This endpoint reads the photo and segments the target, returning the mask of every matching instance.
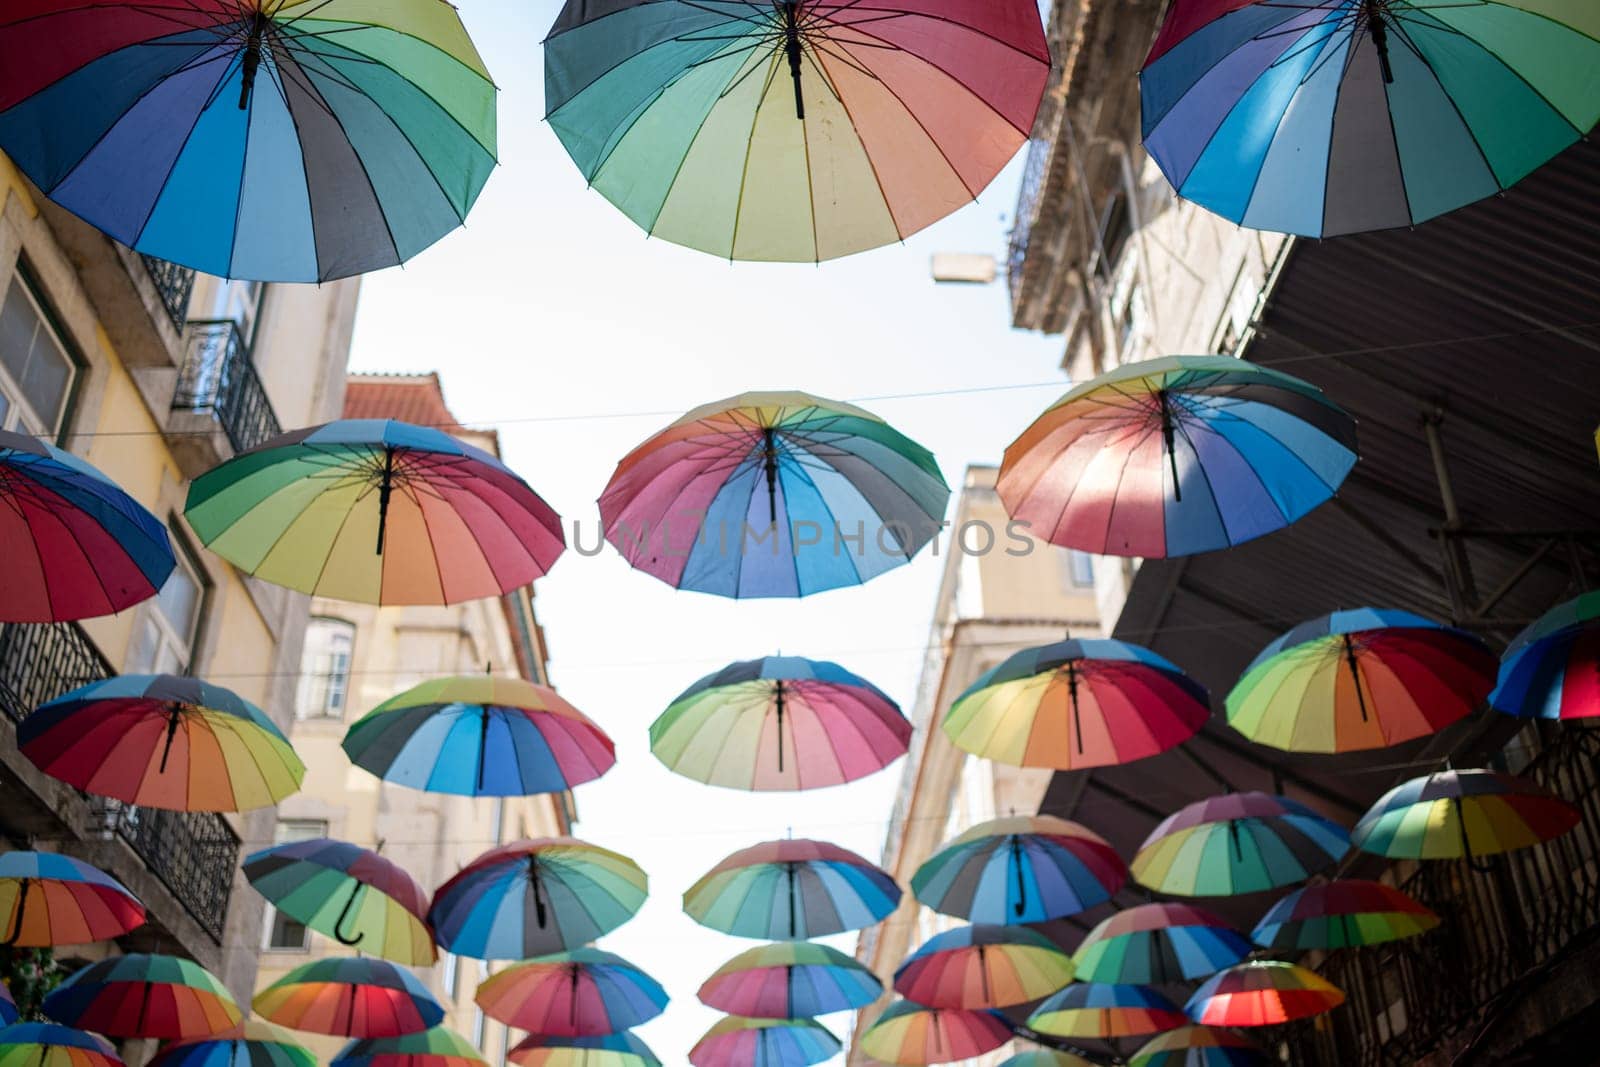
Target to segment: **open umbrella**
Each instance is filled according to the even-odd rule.
[[[1250,960],[1218,973],[1201,985],[1189,999],[1185,1010],[1195,1022],[1211,1026],[1262,1026],[1279,1024],[1329,1011],[1345,1001],[1344,993],[1307,968],[1279,960]]]
[[[1271,889],[1298,882],[1341,858],[1349,849],[1350,839],[1346,830],[1293,799],[1257,792],[1242,792],[1195,801],[1167,818],[1152,831],[1129,866],[1134,878],[1145,887],[1166,893],[1189,896],[1225,896]]]
[[[907,561],[937,534],[950,493],[932,454],[859,407],[796,392],[752,392],[697,407],[631,451],[619,463],[598,504],[606,537],[631,565],[675,587],[730,597],[795,597],[863,582]],[[658,12],[686,5],[680,0],[644,5]]]
[[[1300,950],[1333,949],[1375,944],[1420,935],[1439,925],[1438,915],[1400,891],[1377,881],[1343,879],[1297,889],[1275,903],[1251,933],[1255,943],[1269,949]]]
[[[542,1035],[530,1035],[511,1049],[507,1058],[520,1067],[661,1067],[660,1061],[643,1041],[627,1031],[603,1036],[579,1037],[562,1037]]]
[[[550,688],[517,678],[482,675],[432,679],[384,701],[350,727],[342,744],[351,761],[385,780],[428,791],[469,796],[516,796],[560,792],[602,776],[615,762],[613,742],[597,725]]]
[[[43,947],[85,944],[116,938],[144,924],[145,909],[126,887],[106,873],[82,861],[56,853],[19,851],[0,854],[0,947]]]
[[[689,1051],[689,1062],[696,1067],[806,1067],[832,1058],[842,1048],[837,1038],[822,1025],[811,1019],[773,1019],[730,1016],[716,1022]]]
[[[546,40],[545,95],[549,122],[588,182],[651,235],[730,259],[814,262],[899,241],[973,200],[1028,138],[1051,63],[1036,7],[1027,0],[943,0],[931,6],[876,0],[799,0],[770,4],[628,0],[604,6],[568,0]],[[805,314],[798,306],[785,305],[785,315]]]
[[[969,752],[1007,764],[1070,770],[1130,762],[1168,750],[1197,733],[1210,715],[1208,693],[1173,664],[1143,647],[1108,639],[1070,639],[1018,652],[979,677],[955,701],[943,719],[943,729],[955,745]]]
[[[358,1039],[346,1045],[331,1062],[331,1067],[484,1067],[486,1062],[479,1050],[459,1034],[445,1026],[436,1026],[419,1032],[388,1037]]]
[[[892,699],[871,684],[834,663],[782,656],[734,663],[703,678],[679,695],[650,727],[652,752],[674,772],[711,784],[756,791],[799,790],[847,783],[875,772],[905,753],[913,729]]]
[[[1584,79],[1600,62],[1600,45],[1591,8],[1584,4],[1470,3],[1404,0],[1277,3],[1270,0],[1182,0],[1172,5],[1140,76],[1144,144],[1180,195],[1245,226],[1318,237],[1412,225],[1504,190],[1590,131],[1600,117],[1600,102]]]
[[[426,917],[428,903],[425,891],[405,870],[375,852],[343,841],[320,838],[276,845],[248,856],[241,866],[248,880],[274,907],[296,921],[363,952],[408,965],[429,966],[438,958]]]
[[[699,988],[698,998],[709,1007],[735,1015],[769,1018],[809,1017],[864,1007],[879,999],[883,986],[874,974],[853,957],[828,946],[803,942],[779,942],[749,948],[718,968]]]
[[[1000,1062],[996,1067],[1092,1067],[1092,1062],[1074,1054],[1052,1049],[1030,1049],[1018,1053]]]
[[[1350,837],[1360,850],[1393,858],[1438,859],[1482,857],[1529,846],[1560,836],[1577,825],[1581,818],[1578,809],[1531,781],[1487,770],[1449,770],[1412,779],[1388,791],[1361,817]]]
[[[1183,1012],[1160,992],[1144,986],[1089,983],[1074,983],[1046,1000],[1029,1017],[1026,1024],[1036,1032],[1063,1037],[1090,1038],[1118,1038],[1153,1033],[1183,1025],[1187,1020]]]
[[[436,890],[428,915],[440,946],[452,952],[481,959],[522,959],[582,947],[633,917],[647,896],[647,876],[630,858],[567,836],[519,841],[498,847],[478,857]]]
[[[309,1050],[294,1042],[286,1032],[271,1024],[258,1020],[248,1019],[237,1026],[216,1034],[186,1039],[163,1046],[148,1063],[146,1067],[317,1067],[317,1059]]]
[[[1161,1033],[1139,1048],[1129,1060],[1129,1067],[1263,1067],[1272,1062],[1252,1041],[1226,1030],[1190,1025]]]
[[[1497,684],[1488,700],[1499,711],[1516,716],[1564,720],[1600,716],[1600,592],[1590,592],[1553,608],[1518,634],[1507,648],[1499,667]]]
[[[0,1027],[7,1026],[18,1021],[19,1017],[19,1012],[12,994],[3,982],[0,982]]]
[[[911,954],[894,973],[894,989],[909,1001],[932,1008],[1000,1008],[1041,999],[1068,985],[1075,978],[1072,960],[1061,948],[1038,932],[1023,926],[977,925],[953,928],[933,936]]]
[[[123,1063],[112,1046],[100,1037],[78,1030],[49,1023],[17,1023],[0,1028],[0,1067],[123,1067]]]
[[[195,962],[175,956],[130,953],[97,961],[72,974],[43,999],[42,1012],[61,1023],[111,1037],[177,1039],[215,1034],[241,1023],[242,1013],[232,996],[215,976]]]
[[[1127,364],[1073,388],[1042,414],[1006,451],[996,486],[1009,514],[1052,543],[1094,553],[1153,558],[1176,557],[1225,548],[1270,533],[1295,522],[1334,494],[1357,460],[1354,420],[1313,385],[1269,368],[1226,356],[1178,356]]]
[[[1493,686],[1495,662],[1486,645],[1476,636],[1402,611],[1363,609],[1337,612],[1302,623],[1267,645],[1249,666],[1226,699],[1229,725],[1253,741],[1286,750],[1331,753],[1383,747],[1431,734],[1476,711]]]
[[[702,925],[737,936],[777,940],[804,940],[871,926],[894,912],[902,895],[899,887],[885,871],[856,854],[830,843],[801,839],[766,842],[732,853],[683,893],[683,910]]]
[[[1043,815],[1005,817],[976,824],[951,841],[919,868],[910,882],[916,898],[933,910],[978,924],[1034,923],[1076,914],[1109,900],[1127,880],[1127,866],[1108,842],[1083,826],[1058,817]]]
[[[1012,1028],[1002,1015],[988,1011],[930,1008],[905,1000],[896,1000],[887,1007],[859,1039],[859,1047],[874,1059],[885,1063],[914,1065],[942,1063],[971,1059],[998,1048],[1012,1038]]]
[[[166,1],[93,5],[53,0],[0,15],[0,54],[17,57],[0,77],[0,146],[49,197],[117,240],[141,252],[215,275],[269,281],[317,282],[372,271],[404,261],[460,224],[495,164],[495,89],[453,8],[430,0],[285,0],[278,2]]]
[[[602,1035],[634,1027],[660,1015],[669,1000],[661,985],[643,971],[615,954],[593,948],[580,948],[523,962],[493,974],[478,986],[474,999],[486,1015],[516,1028],[538,1034],[569,1037]]]
[[[1080,944],[1073,957],[1079,981],[1114,984],[1173,985],[1203,977],[1245,959],[1252,950],[1251,943],[1207,910],[1185,903],[1154,902],[1119,911],[1096,925]]]
[[[560,518],[526,483],[496,458],[439,430],[388,420],[345,420],[285,433],[236,456],[192,482],[184,514],[203,543],[247,574],[302,592],[363,603],[440,605],[505,594],[542,576],[566,548]]]
[[[270,806],[298,790],[306,769],[279,728],[257,707],[228,690],[193,678],[168,675],[123,675],[85,685],[40,707],[18,726],[18,748],[45,773],[85,791],[149,808],[188,811],[239,811]]]
[[[311,961],[289,971],[255,996],[252,1007],[262,1017],[293,1029],[329,1035],[362,1038],[392,1037],[426,1030],[441,1023],[445,1012],[424,985],[411,973],[384,960],[362,957],[330,957]]]

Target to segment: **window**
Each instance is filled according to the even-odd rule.
[[[1070,589],[1091,589],[1094,585],[1093,557],[1086,553],[1070,549],[1064,550],[1062,562],[1065,585]]]
[[[177,564],[155,598],[141,605],[124,672],[136,674],[163,673],[186,673],[192,664],[205,598],[206,588],[191,554],[179,538],[173,537]]]
[[[475,1008],[474,1017],[472,1043],[477,1049],[482,1050],[485,1038],[485,1016],[481,1008]]]
[[[1102,212],[1101,231],[1101,246],[1104,250],[1106,259],[1103,269],[1108,273],[1115,270],[1128,240],[1132,234],[1131,219],[1125,198],[1118,193],[1109,200]]]
[[[267,949],[278,951],[304,951],[308,949],[308,931],[304,925],[269,906]],[[280,844],[326,837],[328,828],[327,822],[322,820],[280,820],[275,827],[274,842]]]
[[[442,986],[444,994],[447,998],[452,1000],[456,997],[460,982],[462,964],[460,957],[448,952],[442,952],[440,958],[440,964],[442,968]]]
[[[296,704],[296,714],[299,719],[343,719],[348,701],[351,660],[355,630],[354,624],[345,620],[325,617],[312,617],[306,632]]]
[[[0,428],[52,434],[60,428],[75,371],[74,363],[43,305],[21,270],[15,273],[0,305]]]
[[[262,282],[234,280],[230,281],[220,281],[214,296],[210,316],[214,319],[231,319],[238,325],[241,342],[248,347],[252,343],[259,320],[265,287]]]

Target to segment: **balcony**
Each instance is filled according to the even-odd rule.
[[[1014,302],[1018,299],[1032,228],[1038,214],[1039,200],[1053,147],[1053,140],[1035,137],[1029,141],[1028,151],[1020,184],[1013,225],[1009,240],[1007,263],[1008,287]]]
[[[186,325],[189,303],[195,281],[196,271],[147,255],[141,255],[141,260],[150,279],[154,284],[158,298],[170,322],[176,330],[182,331]]]
[[[168,427],[170,444],[187,478],[193,478],[235,454],[252,448],[281,433],[280,425],[258,375],[238,324],[231,320],[194,320],[187,324],[184,361],[177,380]],[[222,447],[219,435],[226,439],[228,447]]]

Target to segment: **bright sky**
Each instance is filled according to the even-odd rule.
[[[933,251],[1002,252],[1017,187],[1020,157],[975,204],[905,244],[815,266],[728,263],[646,237],[584,182],[543,120],[541,40],[558,11],[558,0],[461,0],[462,14],[500,88],[500,163],[465,228],[404,267],[365,280],[352,360],[356,371],[441,372],[447,400],[462,421],[499,429],[506,461],[532,484],[593,547],[599,536],[595,501],[620,457],[684,409],[747,390],[797,388],[836,400],[1057,380],[1058,341],[1009,330],[1004,287],[935,286],[928,275]],[[877,860],[901,764],[850,786],[801,794],[756,795],[708,787],[667,772],[648,751],[647,725],[692,681],[727,662],[778,652],[835,660],[884,688],[909,714],[942,561],[927,554],[867,585],[797,600],[737,601],[675,590],[630,569],[610,547],[598,557],[568,553],[535,589],[558,688],[615,738],[619,763],[604,779],[578,788],[579,836],[633,856],[650,875],[651,899],[638,916],[602,943],[658,977],[673,999],[665,1015],[637,1031],[667,1064],[686,1064],[689,1047],[718,1016],[694,999],[699,982],[728,958],[757,943],[703,929],[681,912],[681,892],[735,848],[787,835],[828,839]],[[866,402],[866,406],[933,451],[954,489],[969,462],[997,462],[1004,447],[1059,391],[1047,387]],[[822,1021],[844,1039],[850,1020],[838,1014]],[[851,952],[854,936],[832,941]]]

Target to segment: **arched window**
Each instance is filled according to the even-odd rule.
[[[300,719],[340,719],[344,717],[349,695],[349,684],[355,625],[347,620],[325,617],[313,617],[308,624],[304,645],[296,706],[296,716]]]

